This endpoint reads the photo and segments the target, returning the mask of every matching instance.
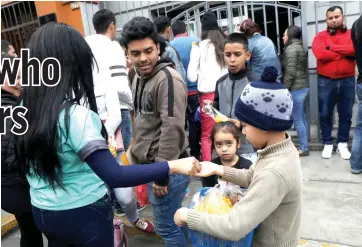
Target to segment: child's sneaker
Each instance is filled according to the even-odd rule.
[[[153,224],[149,221],[145,219],[141,218],[137,220],[134,224],[134,226],[145,232],[149,233],[153,233],[154,232],[154,228]]]
[[[340,154],[341,158],[345,160],[349,160],[351,156],[351,154],[348,149],[347,143],[338,143],[337,152],[338,153]]]
[[[117,209],[116,209],[114,213],[115,216],[120,217],[125,216],[125,214],[121,208]]]
[[[325,159],[330,159],[332,156],[333,149],[333,145],[331,144],[325,144],[324,147],[322,154],[322,157]]]
[[[142,206],[137,202],[137,211],[139,212],[146,208],[147,205],[146,204]]]

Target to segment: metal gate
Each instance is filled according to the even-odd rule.
[[[1,39],[9,41],[13,45],[18,55],[21,48],[25,48],[26,44],[35,30],[39,27],[39,23],[36,10],[35,5],[33,1],[25,1],[21,2],[14,2],[1,7]]]
[[[236,25],[240,24],[244,20],[248,18],[252,19],[255,22],[263,29],[263,35],[268,36],[274,43],[280,53],[283,48],[282,37],[285,30],[288,26],[293,25],[301,26],[301,13],[300,2],[281,3],[280,1],[262,2],[252,2],[248,1],[242,2],[229,2],[202,2],[189,8],[176,16],[171,20],[181,20],[187,22],[188,32],[191,34],[201,36],[201,20],[205,12],[209,10],[213,11],[218,18],[219,26],[223,28],[223,30],[229,30],[230,33],[234,31]],[[174,11],[178,9],[173,9]]]

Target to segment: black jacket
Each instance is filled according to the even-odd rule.
[[[5,134],[1,138],[1,186],[3,187],[24,186],[28,186],[27,180],[26,180],[25,176],[21,175],[16,160],[16,137],[11,131],[13,123],[11,118],[6,118],[6,127]],[[13,107],[17,105],[17,98],[8,92],[1,90],[1,105],[4,107],[9,106]]]

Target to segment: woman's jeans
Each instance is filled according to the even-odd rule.
[[[125,109],[121,109],[121,114],[122,120],[120,126],[121,131],[123,140],[124,148],[125,152],[128,149],[132,141],[132,123],[130,111]]]
[[[188,239],[189,233],[187,225],[181,228],[174,223],[174,215],[178,209],[182,207],[182,202],[184,198],[186,188],[187,188],[190,182],[190,177],[176,174],[172,174],[170,177],[168,187],[168,194],[161,197],[157,197],[153,194],[152,189],[152,183],[148,183],[148,195],[150,203],[152,204],[155,230],[163,239],[167,247],[188,247]]]
[[[215,120],[209,115],[205,113],[202,109],[204,105],[204,101],[207,100],[214,101],[215,94],[214,92],[212,93],[200,93],[199,98],[200,96],[200,105],[201,111],[200,109],[201,121],[201,128],[202,132],[201,137],[202,161],[210,161],[212,156],[212,142],[210,138],[212,130],[215,124]]]
[[[349,137],[349,133],[352,121],[353,107],[355,100],[355,77],[349,77],[338,79],[333,79],[326,77],[318,75],[317,82],[318,80],[318,94],[319,104],[320,122],[323,144],[333,144],[333,139],[331,135],[333,127],[333,114],[335,106],[337,105],[338,115],[339,120],[338,125],[337,143],[344,143],[348,142]]]
[[[77,246],[88,247],[113,247],[114,245],[113,218],[112,207],[110,199],[108,196],[104,196],[103,198],[89,205],[83,207],[66,210],[55,211],[39,209],[40,208],[33,207],[34,220],[40,231],[44,233],[48,239],[48,247],[55,247]]]
[[[352,149],[350,161],[352,170],[357,171],[361,171],[362,169],[362,83],[356,85],[356,92],[358,100],[358,110],[356,126],[354,132],[352,144]]]
[[[291,92],[293,100],[293,108],[292,117],[294,121],[294,123],[299,139],[300,144],[299,149],[303,151],[303,152],[308,151],[308,124],[305,112],[305,100],[309,92],[309,88],[302,88],[304,89],[299,89]]]

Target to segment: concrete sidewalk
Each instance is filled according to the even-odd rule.
[[[301,158],[304,178],[303,206],[302,211],[302,221],[300,231],[302,239],[299,246],[308,247],[362,247],[362,175],[351,175],[349,161],[344,161],[336,154],[329,160],[321,159],[321,152],[311,152],[311,156]],[[146,234],[138,230],[131,226],[125,217],[121,218],[129,225],[128,231],[130,236],[146,236],[159,239],[161,238],[155,234]],[[191,192],[189,197],[184,200],[184,206],[188,206],[191,200],[193,194],[197,192],[201,186],[200,181],[193,179],[190,186]],[[149,205],[145,210],[141,212],[141,216],[146,218],[152,220],[152,209]]]
[[[330,161],[322,159],[319,152],[311,152],[310,156],[301,159],[304,178],[304,186],[302,220],[300,232],[302,239],[299,246],[308,247],[362,247],[362,175],[354,175],[350,173],[349,161],[344,161],[335,153]],[[132,227],[127,220],[123,216],[122,220],[129,226],[127,230],[130,238],[146,237],[153,241],[162,239],[156,234],[146,234]],[[190,202],[193,194],[199,190],[201,186],[200,181],[193,178],[190,186],[191,192],[189,197],[185,199],[184,204],[186,207]],[[142,217],[152,220],[152,208],[149,204],[146,209],[141,212]]]

